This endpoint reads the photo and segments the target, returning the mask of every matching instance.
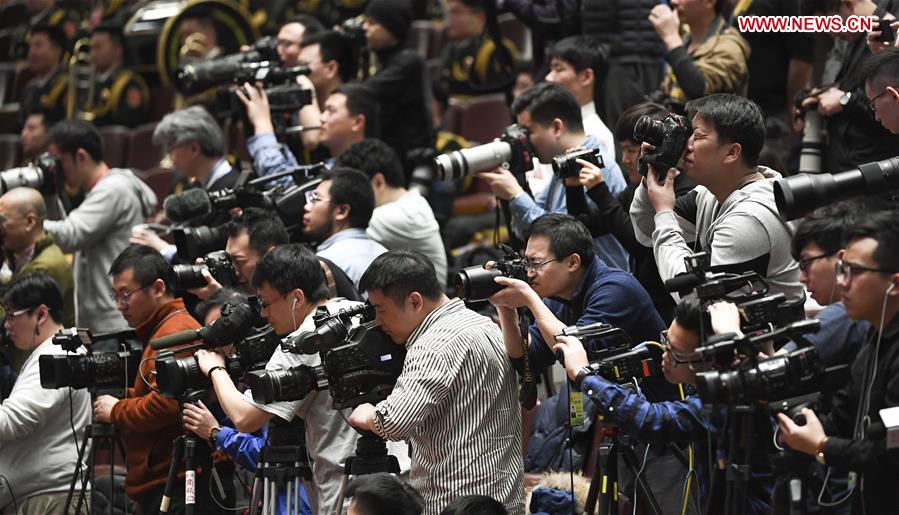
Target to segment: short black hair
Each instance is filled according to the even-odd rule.
[[[261,256],[267,252],[269,248],[289,242],[289,235],[283,222],[277,214],[272,211],[261,208],[247,208],[238,216],[229,222],[226,227],[229,239],[240,236],[244,231],[249,235],[249,246]]]
[[[31,29],[31,36],[41,33],[45,34],[48,38],[50,42],[60,50],[64,52],[69,48],[69,41],[65,33],[61,27],[54,25],[40,24]]]
[[[491,497],[483,495],[467,495],[458,497],[448,504],[440,513],[440,515],[507,515],[508,513],[503,504]]]
[[[331,181],[329,193],[331,206],[335,207],[342,204],[348,205],[350,209],[348,220],[351,227],[364,229],[368,227],[375,206],[374,193],[369,179],[364,173],[354,168],[342,167],[335,167],[322,174],[322,179]]]
[[[111,41],[124,48],[125,45],[123,31],[119,25],[108,21],[104,21],[99,24],[91,31],[91,35],[98,33],[107,33]]]
[[[323,31],[312,34],[305,33],[301,48],[316,44],[319,45],[322,63],[333,61],[337,63],[340,77],[343,82],[348,82],[354,78],[356,72],[353,54],[352,42],[340,33],[335,31]]]
[[[825,253],[834,254],[845,248],[847,241],[846,237],[847,231],[859,219],[859,213],[865,210],[864,205],[858,202],[842,202],[829,206],[819,208],[803,219],[794,234],[791,244],[791,253],[794,260],[799,261],[802,249],[809,244],[814,244],[821,248]]]
[[[329,299],[329,291],[325,274],[317,257],[308,247],[301,243],[278,245],[262,257],[258,262],[251,279],[252,286],[259,289],[265,282],[284,296],[295,289],[301,289],[309,303],[313,303]]]
[[[362,171],[371,180],[375,174],[380,173],[384,176],[385,182],[392,187],[405,187],[405,177],[402,164],[394,149],[382,141],[374,138],[368,138],[352,145],[346,151],[336,158],[336,166],[349,167]]]
[[[573,94],[560,84],[543,82],[535,85],[517,97],[512,104],[512,110],[517,116],[525,111],[529,112],[532,120],[544,126],[550,126],[554,119],[558,118],[562,121],[569,132],[583,132],[581,108]]]
[[[608,59],[609,51],[608,46],[599,42],[589,35],[575,35],[560,40],[553,45],[549,51],[548,59],[559,59],[571,65],[577,73],[589,68],[594,71],[594,93],[598,88],[608,71]]]
[[[564,258],[572,254],[577,254],[581,257],[582,267],[587,267],[592,263],[596,253],[593,240],[587,227],[581,222],[570,215],[557,213],[550,213],[539,217],[532,224],[529,230],[528,238],[536,236],[546,236],[549,240],[549,248],[557,258]]]
[[[718,140],[720,144],[728,144],[733,143],[740,144],[742,149],[741,154],[743,161],[748,167],[754,167],[758,165],[758,158],[765,140],[766,133],[763,113],[756,103],[739,95],[723,93],[716,93],[690,101],[684,106],[690,120],[695,116],[699,116],[704,120],[713,124],[718,134]]]
[[[286,25],[293,23],[298,23],[304,27],[304,31],[303,35],[304,39],[309,35],[316,34],[326,31],[326,29],[320,20],[313,16],[308,14],[304,14],[300,13],[292,17],[279,26],[279,30]]]
[[[383,473],[378,473],[358,476],[347,486],[346,496],[353,498],[355,509],[363,515],[418,515],[422,513],[424,506],[424,502],[420,494],[412,487],[394,475]]]
[[[359,83],[349,83],[338,86],[332,94],[343,94],[346,98],[346,106],[348,113],[352,116],[364,115],[365,119],[365,137],[370,138],[377,138],[380,134],[380,109],[377,98],[371,89],[363,84]]]
[[[699,337],[702,333],[702,325],[703,309],[699,298],[694,294],[690,294],[681,298],[675,307],[674,312],[674,319],[683,329],[696,333]]]
[[[169,295],[173,294],[172,285],[172,268],[161,254],[151,247],[135,244],[131,244],[122,251],[113,261],[108,272],[110,276],[118,275],[129,269],[133,269],[133,280],[143,286],[148,286],[158,279],[162,280]]]
[[[622,112],[616,123],[614,131],[616,140],[620,142],[627,141],[636,141],[634,134],[634,129],[637,122],[644,115],[650,116],[654,120],[662,120],[670,111],[660,104],[652,102],[643,102],[629,107]]]
[[[416,251],[406,250],[392,250],[375,258],[360,280],[359,287],[359,292],[368,292],[374,290],[381,290],[385,296],[389,297],[398,305],[402,305],[406,297],[413,292],[417,292],[429,300],[439,299],[444,292],[442,285],[438,279],[433,263],[422,254]]]
[[[899,87],[899,48],[891,47],[879,53],[871,56],[864,62],[861,71],[862,84],[870,82],[871,88],[875,90],[879,90],[888,86]]]
[[[877,263],[877,267],[899,273],[899,220],[892,211],[879,211],[861,218],[847,230],[846,239],[847,243],[860,238],[873,238],[878,244],[873,256]]]
[[[42,304],[47,306],[51,319],[58,324],[63,320],[63,312],[64,308],[63,295],[60,287],[54,278],[43,272],[34,272],[13,277],[10,283],[3,288],[3,304],[7,311],[25,309],[32,310]]]
[[[85,121],[75,119],[61,121],[55,124],[48,136],[48,145],[56,144],[60,151],[74,156],[78,149],[84,149],[93,160],[98,163],[103,161],[103,148],[101,136],[94,125]]]
[[[247,295],[231,288],[223,288],[212,294],[208,299],[202,301],[196,306],[195,311],[201,323],[212,309],[221,307],[226,303],[240,303],[247,300]]]

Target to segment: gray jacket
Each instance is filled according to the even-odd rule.
[[[86,195],[84,201],[62,221],[44,221],[44,229],[54,237],[57,244],[66,252],[75,252],[74,268],[75,288],[76,320],[78,327],[87,327],[95,334],[123,330],[129,327],[110,298],[111,280],[108,274],[111,263],[128,245],[133,226],[142,223],[154,213],[157,202],[155,192],[128,169],[111,169]]]

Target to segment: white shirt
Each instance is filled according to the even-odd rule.
[[[600,118],[596,111],[595,103],[592,101],[587,104],[581,106],[583,127],[585,134],[595,136],[606,151],[613,156],[616,155],[616,151],[613,133],[611,131]]]

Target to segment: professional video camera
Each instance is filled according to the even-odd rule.
[[[471,302],[483,301],[505,287],[493,281],[497,277],[506,277],[528,281],[527,260],[507,246],[501,245],[506,255],[494,262],[493,268],[487,269],[482,266],[475,266],[463,268],[455,277],[455,286],[457,295],[464,300]]]
[[[363,403],[376,403],[387,398],[402,370],[405,348],[396,344],[373,322],[374,312],[370,305],[362,305],[330,315],[323,306],[315,315],[316,330],[302,333],[284,342],[281,347],[291,352],[319,353],[322,365],[312,366],[302,365],[285,370],[261,371],[250,372],[244,377],[253,393],[256,402],[267,403],[302,399],[313,390],[330,389],[334,409],[353,407]]]
[[[655,344],[644,343],[631,347],[629,342],[618,346],[597,351],[588,352],[590,361],[588,367],[594,375],[599,375],[609,381],[621,384],[629,384],[635,380],[660,375],[663,349]]]
[[[686,117],[670,114],[662,120],[655,120],[649,115],[640,116],[634,128],[634,137],[637,142],[649,144],[656,148],[649,152],[643,151],[639,158],[639,171],[645,178],[649,172],[648,164],[652,164],[656,170],[657,180],[660,184],[664,182],[669,169],[675,167],[683,154],[692,133],[691,123]]]
[[[28,187],[36,189],[45,195],[52,195],[61,190],[63,177],[61,163],[49,153],[43,153],[31,164],[23,167],[13,168],[0,172],[0,195],[12,189],[19,187]]]
[[[228,231],[226,225],[221,225],[216,227],[203,226],[197,227],[181,227],[175,228],[172,232],[177,251],[177,255],[183,260],[187,262],[193,262],[198,258],[208,254],[225,248],[228,237]]]
[[[490,170],[500,166],[506,167],[522,181],[525,173],[533,168],[533,158],[535,153],[529,139],[529,133],[526,128],[514,124],[507,127],[499,138],[490,143],[437,156],[434,161],[439,175],[442,180],[454,180],[462,178],[473,173]]]
[[[184,95],[195,95],[214,87],[232,84],[239,85],[246,83],[254,84],[260,82],[266,86],[281,84],[294,80],[298,75],[309,75],[309,68],[305,66],[297,66],[283,69],[277,61],[245,62],[227,56],[220,59],[206,61],[182,66],[177,69],[174,80],[175,88]],[[239,56],[243,54],[233,54]]]
[[[202,274],[202,270],[208,270],[212,277],[224,287],[230,287],[237,284],[236,274],[230,258],[225,251],[219,250],[205,255],[203,265],[174,265],[172,269],[173,291],[183,291],[195,288],[202,288],[208,284]]]
[[[53,336],[52,343],[71,353],[77,352],[82,346],[87,349],[87,354],[45,355],[39,357],[39,368],[41,384],[44,389],[55,389],[65,387],[99,389],[125,389],[133,385],[141,360],[141,350],[128,344],[129,339],[134,339],[134,331],[93,336],[89,329],[71,328],[62,330]],[[96,342],[116,338],[127,350],[112,352],[93,353],[92,348]]]
[[[554,157],[552,161],[552,168],[555,175],[562,179],[579,176],[581,166],[576,163],[576,159],[582,159],[600,168],[604,168],[604,163],[601,155],[599,149],[584,149],[565,154],[560,156]]]
[[[899,188],[899,156],[883,160],[862,164],[857,168],[837,173],[801,174],[776,180],[774,184],[774,194],[779,213],[786,221],[802,217],[818,208],[860,195],[873,196]]]

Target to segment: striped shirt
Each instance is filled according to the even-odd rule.
[[[489,319],[466,308],[462,300],[454,299],[431,312],[409,337],[403,370],[390,396],[376,406],[375,429],[385,439],[410,441],[412,449],[411,485],[425,498],[425,515],[436,515],[456,497],[475,494],[488,495],[500,501],[512,515],[523,513],[523,463],[521,449],[522,426],[514,371],[506,354],[500,329]]]

